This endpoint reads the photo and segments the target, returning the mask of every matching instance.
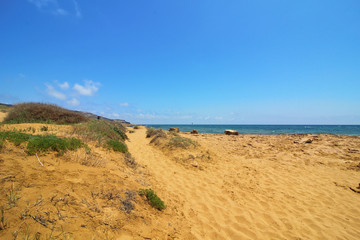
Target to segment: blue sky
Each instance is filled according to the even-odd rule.
[[[122,1],[58,0],[6,0],[0,2],[0,103],[14,103],[31,101],[53,103],[67,108],[91,112],[112,118],[124,119],[133,123],[256,124],[360,124],[360,1],[356,0],[316,0],[287,1],[275,0],[222,1],[198,0],[164,1],[140,0]]]

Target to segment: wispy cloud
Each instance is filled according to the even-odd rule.
[[[61,89],[65,90],[69,88],[69,86],[68,82],[63,82],[65,83],[59,84],[58,85]]]
[[[129,103],[128,102],[125,102],[118,104],[123,107],[128,107],[129,105]]]
[[[77,1],[75,0],[73,0],[75,12],[76,17],[81,18],[82,16],[82,14]]]
[[[28,2],[34,5],[39,10],[43,12],[46,12],[50,13],[54,15],[63,16],[72,15],[78,17],[76,18],[81,18],[82,14],[78,3],[76,0],[71,0],[73,1],[74,9],[66,9],[61,6],[60,5],[58,1],[59,0],[28,0]]]
[[[80,101],[77,99],[76,98],[72,98],[72,99],[67,101],[66,103],[69,105],[74,106],[79,106],[80,105]]]
[[[61,8],[58,8],[52,12],[56,15],[66,15],[69,13],[67,11]]]
[[[100,87],[100,83],[97,83],[90,80],[86,80],[85,83],[85,85],[81,85],[76,83],[73,88],[78,94],[86,96],[93,96],[98,90],[99,85]]]
[[[67,96],[63,93],[56,90],[53,86],[49,84],[45,84],[47,88],[46,90],[47,94],[57,99],[62,100],[66,100],[67,98]]]
[[[37,8],[42,9],[40,8],[46,7],[50,5],[55,4],[57,5],[57,1],[55,0],[27,0],[31,3],[34,4]]]

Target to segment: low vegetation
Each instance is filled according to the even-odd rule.
[[[69,124],[79,123],[89,121],[86,117],[80,113],[65,109],[55,105],[42,103],[24,103],[15,105],[10,109],[8,114],[4,121],[6,123],[39,123],[37,122],[44,123]]]
[[[165,133],[165,131],[161,129],[148,128],[146,133],[146,137],[148,138],[152,138],[150,142],[156,145],[160,145],[161,144],[167,146],[171,148],[178,148],[187,149],[191,147],[196,147],[198,144],[194,141],[188,138],[182,137],[177,133],[173,131],[168,131],[170,132]],[[169,139],[165,142],[164,139]]]
[[[6,140],[13,143],[17,146],[21,145],[22,143],[27,142],[26,151],[29,155],[35,155],[35,153],[44,152],[51,150],[57,152],[61,154],[68,150],[75,150],[79,148],[83,147],[88,150],[90,150],[88,146],[80,140],[75,138],[60,138],[56,136],[52,135],[34,135],[28,134],[12,131],[7,131],[3,132],[0,132],[0,142]]]
[[[108,149],[111,149],[118,152],[122,152],[124,153],[128,151],[126,144],[118,140],[113,140],[111,139],[107,141],[106,145]]]
[[[74,133],[80,136],[87,141],[96,141],[100,144],[105,143],[109,140],[125,141],[127,137],[125,133],[126,129],[122,124],[114,122],[109,122],[102,120],[91,120],[91,121],[84,123],[79,124],[74,126]]]
[[[13,182],[9,189],[7,194],[9,205],[15,205],[18,200],[21,197],[18,194],[18,192],[16,188],[15,187],[14,183]]]
[[[4,210],[2,206],[0,209],[0,230],[3,230],[7,228],[8,227],[8,223],[6,218],[5,217]]]
[[[33,136],[33,137],[29,139],[27,146],[27,153],[30,155],[35,155],[35,153],[40,152],[45,152],[49,150],[55,151],[59,153],[59,155],[63,155],[67,150],[75,150],[82,147],[89,150],[88,146],[80,140],[75,138],[60,138],[56,136],[51,135],[45,136],[37,135],[39,136]]]
[[[125,158],[124,158],[126,165],[130,167],[135,169],[137,167],[137,163],[132,155],[128,152],[125,154]]]
[[[178,136],[175,136],[171,138],[168,143],[168,146],[173,147],[186,149],[192,146],[194,147],[198,144],[192,140],[191,139]]]
[[[166,206],[162,200],[158,197],[152,189],[140,189],[139,194],[139,195],[144,196],[146,197],[150,204],[150,205],[159,210],[163,210]]]
[[[157,135],[162,135],[166,137],[166,133],[161,129],[157,129],[150,127],[152,128],[148,128],[146,133],[146,137],[149,138],[153,137]]]

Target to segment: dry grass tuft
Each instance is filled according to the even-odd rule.
[[[89,153],[86,149],[82,148],[81,148],[76,151],[66,152],[63,157],[64,157],[65,160],[69,162],[76,162],[81,164],[82,165],[94,167],[105,167],[107,162],[104,158],[93,153]]]
[[[146,133],[146,137],[149,138],[150,138],[157,135],[161,135],[165,137],[166,137],[166,133],[161,129],[148,128]]]

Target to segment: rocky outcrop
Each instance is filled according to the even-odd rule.
[[[174,132],[179,133],[180,132],[179,129],[180,128],[171,128],[168,130]]]
[[[223,132],[227,135],[239,135],[239,132],[235,130],[226,130]]]

